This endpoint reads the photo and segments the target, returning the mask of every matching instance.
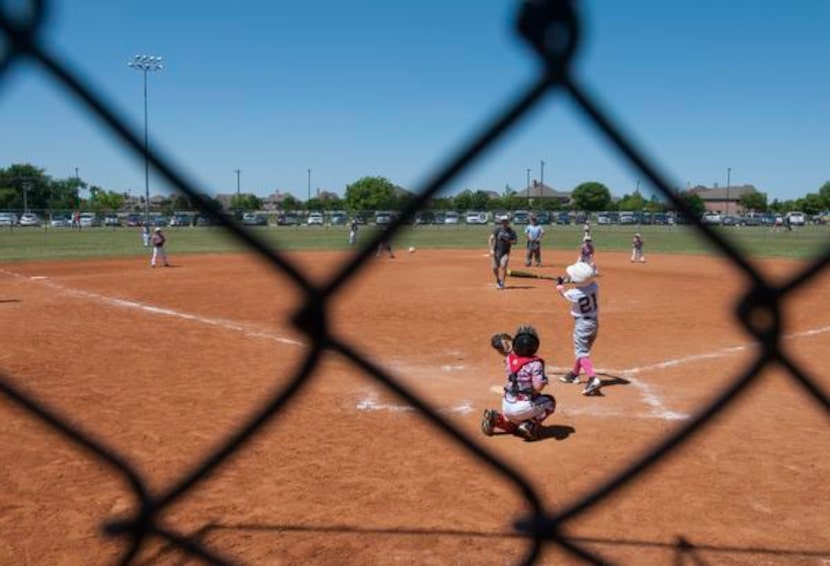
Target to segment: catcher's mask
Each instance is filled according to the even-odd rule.
[[[534,327],[527,325],[523,325],[518,328],[513,339],[513,351],[518,355],[524,357],[529,357],[535,355],[540,345],[538,334]]]

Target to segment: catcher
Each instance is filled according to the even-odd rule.
[[[496,429],[520,436],[529,441],[538,439],[542,422],[555,411],[556,402],[553,396],[540,393],[549,382],[545,374],[545,361],[536,355],[540,344],[538,334],[533,326],[524,325],[519,327],[513,337],[506,333],[499,333],[492,336],[491,344],[505,359],[507,381],[505,386],[501,412],[493,409],[485,409],[481,426],[483,434],[491,437]]]

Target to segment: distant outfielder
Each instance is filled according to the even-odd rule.
[[[560,283],[555,287],[561,296],[571,304],[571,314],[574,320],[573,340],[575,359],[574,368],[559,380],[565,383],[580,383],[579,373],[584,370],[588,379],[582,395],[598,395],[602,382],[596,375],[590,358],[592,347],[598,335],[598,285],[594,279],[593,267],[584,262],[579,262],[565,268],[569,278],[574,287],[566,290],[564,284]]]
[[[520,436],[530,441],[538,439],[542,422],[555,411],[556,402],[553,396],[540,393],[548,384],[544,360],[536,355],[540,342],[535,327],[524,325],[519,327],[513,337],[506,333],[499,333],[492,336],[490,345],[505,357],[505,369],[507,377],[502,403],[502,410],[488,409],[484,411],[481,427],[485,435],[492,436],[497,429]]]

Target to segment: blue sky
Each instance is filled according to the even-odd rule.
[[[139,135],[143,135],[142,75],[126,65],[136,53],[163,56],[165,70],[149,75],[149,127],[151,146],[165,150],[186,176],[208,193],[235,192],[239,168],[241,191],[264,196],[280,189],[307,198],[309,168],[312,188],[342,193],[347,185],[365,175],[381,175],[413,191],[421,187],[441,165],[532,81],[540,66],[513,29],[519,3],[512,0],[470,0],[266,2],[89,0],[52,2],[44,35],[51,50],[74,68],[124,114]],[[576,61],[578,78],[654,160],[675,186],[726,184],[728,168],[731,185],[753,184],[772,199],[798,198],[830,180],[827,134],[830,129],[830,33],[830,1],[798,0],[785,4],[750,0],[671,2],[660,0],[583,0],[584,40]],[[0,83],[0,166],[31,162],[56,179],[73,176],[77,166],[83,181],[112,190],[144,194],[144,160],[127,152],[36,65],[25,61]],[[600,139],[567,98],[556,92],[450,186],[448,191],[524,189],[528,168],[537,180],[544,160],[544,183],[567,191],[583,181],[601,181],[617,196],[634,191],[641,177]],[[151,174],[151,193],[170,192],[162,180]]]

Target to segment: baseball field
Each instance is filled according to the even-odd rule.
[[[540,564],[579,564],[578,551],[617,564],[830,565],[830,414],[783,364],[769,364],[712,420],[618,491],[584,500],[669,436],[688,425],[760,359],[761,349],[734,314],[747,278],[690,230],[643,226],[647,264],[629,263],[631,230],[595,229],[600,292],[600,332],[591,357],[605,385],[600,396],[582,397],[580,387],[557,380],[572,365],[571,316],[549,280],[509,279],[505,291],[496,291],[487,256],[486,231],[408,231],[397,238],[396,258],[374,257],[322,307],[334,348],[318,349],[292,322],[308,296],[296,280],[213,229],[168,230],[171,267],[152,269],[135,230],[0,232],[0,331],[2,338],[0,413],[0,564],[109,564],[126,556],[131,537],[106,535],[105,526],[165,502],[134,556],[137,564],[202,563],[181,549],[191,542],[234,563],[294,565],[364,564],[497,565],[520,563],[533,553],[533,543],[514,526],[539,504],[549,516],[570,510],[560,528],[572,550],[551,541],[540,548]],[[479,432],[483,409],[500,407],[503,362],[488,344],[492,332],[513,332],[520,323],[536,326],[557,406],[538,442]],[[781,347],[785,357],[827,395],[830,386],[830,282],[826,271],[784,299]],[[267,240],[314,285],[324,285],[353,255],[343,230],[272,229]],[[778,284],[789,280],[828,242],[824,226],[791,233],[733,232],[757,269]],[[210,473],[182,483],[210,456],[284,392],[289,397],[251,438]],[[551,229],[540,272],[559,275],[575,258],[581,227]],[[372,367],[393,378],[482,451],[471,450],[376,378]],[[521,246],[511,255],[511,267],[523,268]],[[306,369],[309,375],[296,388],[294,378]]]

